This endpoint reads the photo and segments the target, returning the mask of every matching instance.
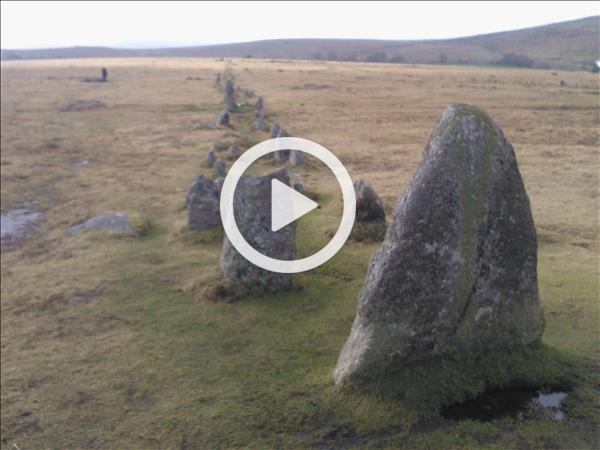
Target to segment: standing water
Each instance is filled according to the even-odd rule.
[[[562,421],[566,417],[560,406],[567,393],[559,390],[550,390],[530,388],[509,388],[511,389],[489,391],[472,400],[463,403],[451,405],[442,409],[441,415],[447,419],[460,420],[475,420],[484,422],[505,417],[512,417],[520,420],[524,420],[536,417]]]

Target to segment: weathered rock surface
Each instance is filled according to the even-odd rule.
[[[252,130],[257,131],[264,130],[266,126],[265,120],[264,120],[263,116],[258,113],[257,114],[252,124]]]
[[[273,151],[274,157],[274,158],[279,164],[283,165],[287,163],[290,157],[290,150],[278,150],[274,152]],[[283,137],[287,137],[287,134],[283,129],[279,128],[276,137],[279,138]]]
[[[204,160],[204,165],[207,167],[212,167],[214,164],[216,160],[215,152],[215,148],[211,146],[211,148],[207,153]]]
[[[186,193],[186,205],[188,213],[188,230],[202,230],[212,228],[221,224],[219,195],[220,189],[216,182],[204,176],[201,175],[196,177]]]
[[[255,104],[255,108],[257,111],[261,111],[262,110],[264,106],[264,102],[262,97],[258,97],[258,98]]]
[[[225,179],[224,177],[219,177],[214,180],[214,182],[218,190],[220,196],[221,191],[224,183]]]
[[[289,154],[289,161],[291,165],[295,167],[302,166],[304,163],[303,155],[301,151],[295,150],[291,150]]]
[[[356,213],[355,220],[359,222],[372,222],[376,221],[381,222],[385,222],[385,212],[382,201],[376,193],[372,186],[361,179],[359,179],[354,182],[354,186],[356,198]]]
[[[90,230],[103,231],[110,234],[121,234],[136,235],[135,231],[130,224],[128,214],[125,212],[110,212],[97,215],[85,221],[70,228],[68,232],[70,236],[76,235],[85,230]]]
[[[39,211],[22,208],[18,208],[16,209],[8,210],[5,214],[0,214],[0,241],[3,243],[12,243],[21,239],[36,226],[35,225],[41,214]]]
[[[220,160],[216,160],[213,166],[214,175],[218,178],[227,176],[226,175],[226,167],[224,161]]]
[[[454,353],[474,353],[513,348],[540,341],[543,331],[543,315],[539,304],[536,272],[537,258],[537,239],[528,198],[519,171],[513,148],[487,114],[477,107],[459,104],[447,107],[430,137],[421,161],[409,185],[397,204],[383,244],[373,257],[358,302],[357,314],[350,335],[341,352],[334,374],[335,383],[341,383],[381,372],[391,365]]]
[[[306,188],[301,176],[299,174],[296,173],[292,174],[292,185],[295,190],[299,192],[303,192],[307,189]]]
[[[258,131],[267,130],[268,130],[265,119],[267,112],[265,108],[261,108],[261,109],[256,111],[255,114],[255,118],[252,124],[252,130]]]
[[[222,110],[219,114],[217,121],[217,126],[228,126],[230,123],[229,112],[226,110]]]
[[[271,232],[271,182],[276,179],[289,186],[289,177],[285,169],[280,169],[264,176],[243,176],[239,181],[234,198],[234,212],[237,224],[241,234],[253,248],[261,253],[274,258],[288,260],[294,259],[296,251],[296,222],[292,223],[275,232]],[[251,263],[238,253],[229,240],[225,236],[221,258],[221,267],[224,276],[248,286],[262,286],[275,290],[285,290],[291,288],[292,284],[291,275],[267,271],[258,267]]]
[[[228,156],[234,158],[234,157],[238,157],[241,153],[240,149],[236,146],[235,145],[231,145],[227,150]]]
[[[272,138],[277,138],[280,131],[281,130],[279,125],[276,123],[272,123],[270,131],[270,137]]]
[[[274,157],[274,158],[277,162],[278,163],[282,165],[286,164],[289,159],[290,154],[290,150],[278,150],[274,152],[273,151]]]
[[[235,90],[233,80],[229,79],[226,81],[225,96],[225,100],[229,111],[234,111],[237,109],[237,105],[235,97]]]

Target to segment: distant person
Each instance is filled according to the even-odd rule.
[[[101,70],[101,78],[103,82],[106,82],[107,80],[108,73],[106,68],[104,66]]]

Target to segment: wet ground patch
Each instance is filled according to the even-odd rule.
[[[540,388],[528,387],[515,387],[504,389],[497,389],[485,392],[472,400],[447,406],[440,411],[443,418],[454,420],[471,420],[486,422],[507,417],[511,417],[520,420],[525,420],[538,418],[555,420],[559,421],[565,419],[565,413],[562,407],[562,403],[569,393],[568,387],[562,386],[553,386]]]

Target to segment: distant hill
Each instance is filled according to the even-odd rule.
[[[340,60],[400,63],[487,65],[503,65],[507,66],[573,70],[598,70],[594,62],[600,58],[600,15],[577,20],[512,31],[452,39],[407,41],[331,39],[281,39],[219,45],[154,49],[122,49],[103,47],[77,47],[50,49],[20,50],[1,49],[1,60],[118,57],[231,57]]]

